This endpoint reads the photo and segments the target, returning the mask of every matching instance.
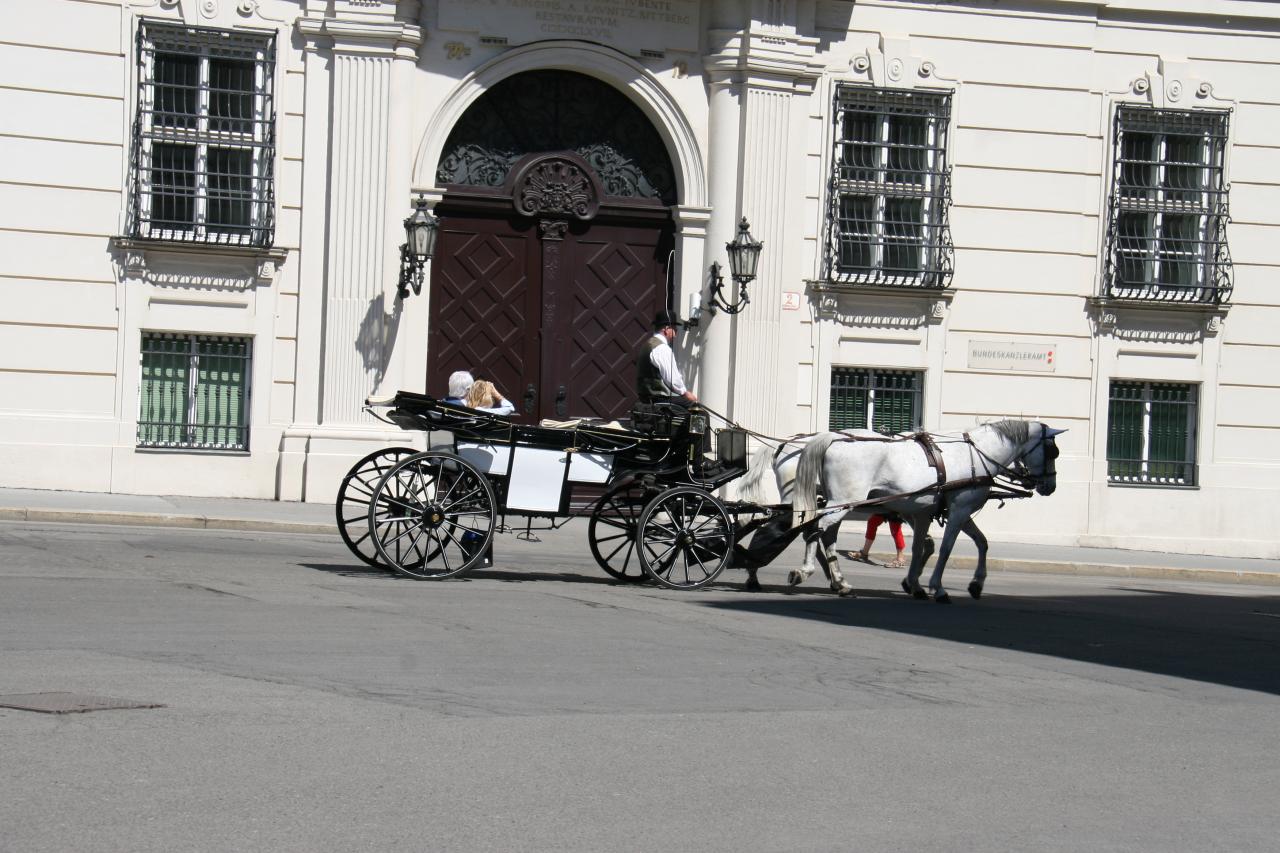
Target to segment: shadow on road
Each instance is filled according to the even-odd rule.
[[[860,593],[855,600],[746,597],[703,602],[703,606],[724,610],[823,621],[830,624],[897,632],[952,642],[1000,648],[1280,694],[1280,596],[1223,596],[1204,593],[1156,591],[1115,586],[1115,594],[1037,597],[985,596],[979,603],[966,599],[949,608],[897,594]]]
[[[509,570],[498,568],[470,571],[459,577],[436,581],[414,579],[394,572],[352,561],[344,563],[297,563],[300,567],[342,576],[365,579],[378,579],[397,582],[416,583],[464,583],[477,580],[489,580],[510,583],[549,581],[579,584],[633,586],[605,575],[584,575],[572,570],[552,571],[533,569],[515,569]]]

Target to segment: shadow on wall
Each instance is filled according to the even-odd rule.
[[[979,603],[955,595],[956,605],[942,608],[930,602],[914,602],[899,594],[871,594],[852,600],[806,596],[740,598],[705,603],[719,609],[820,621],[852,628],[866,628],[991,649],[1054,657],[1060,660],[1155,674],[1280,695],[1280,596],[1219,595],[1145,590],[1116,586],[1122,595],[1018,596],[985,595]],[[918,648],[904,654],[919,655]]]
[[[393,313],[387,314],[385,310],[385,294],[379,294],[370,304],[360,324],[355,342],[355,347],[360,356],[366,373],[373,373],[374,379],[368,393],[373,393],[381,384],[386,374],[392,347],[395,340],[402,315],[403,305],[401,300],[395,300]]]

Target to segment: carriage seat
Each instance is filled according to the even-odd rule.
[[[636,402],[630,413],[630,428],[637,433],[656,436],[671,436],[676,434],[688,420],[688,410],[676,404]]]

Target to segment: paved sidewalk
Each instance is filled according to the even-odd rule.
[[[267,500],[136,495],[0,488],[0,521],[116,524],[249,531],[337,535],[332,504],[288,502]],[[1236,558],[1130,550],[1030,544],[992,541],[988,559],[989,572],[1010,571],[1280,585],[1280,560]],[[557,531],[541,534],[590,560],[585,541],[587,524],[572,523]],[[948,568],[972,571],[977,554],[968,537],[959,537]],[[861,546],[861,525],[845,524],[837,547],[849,551]],[[892,558],[891,553],[878,550],[871,556],[882,563]],[[881,547],[892,542],[884,529],[876,544]]]

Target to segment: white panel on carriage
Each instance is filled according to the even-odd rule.
[[[570,454],[569,481],[575,483],[600,484],[607,482],[611,472],[613,460],[613,454],[604,454],[580,452]]]
[[[456,446],[456,454],[474,465],[483,473],[502,476],[507,474],[510,467],[511,449],[510,445],[497,445],[489,443],[463,442],[459,441]]]
[[[551,449],[517,446],[512,454],[506,504],[506,509],[532,512],[559,513],[565,481],[565,471],[570,455],[559,449]]]

